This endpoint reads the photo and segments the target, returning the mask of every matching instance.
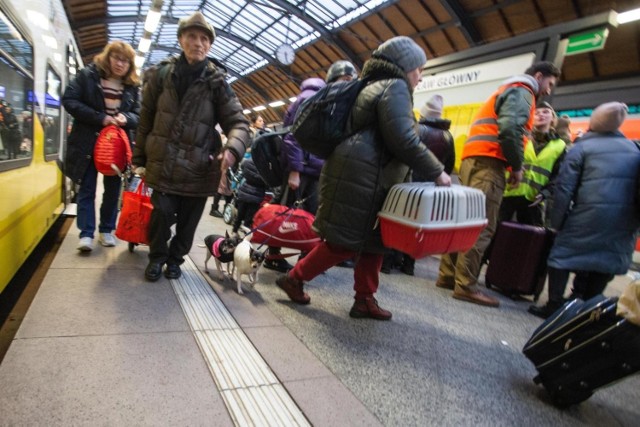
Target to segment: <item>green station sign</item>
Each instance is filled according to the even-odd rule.
[[[565,55],[572,55],[579,54],[591,51],[603,49],[609,30],[605,27],[600,29],[594,30],[587,32],[569,36],[567,45]]]

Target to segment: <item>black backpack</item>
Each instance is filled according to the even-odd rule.
[[[329,157],[337,145],[355,132],[348,129],[347,123],[353,105],[359,93],[367,85],[367,79],[348,81],[341,81],[329,84],[321,89],[301,104],[296,113],[291,131],[302,148],[320,158],[325,159]]]
[[[271,187],[276,187],[283,184],[284,176],[284,168],[280,161],[280,155],[283,143],[283,137],[289,132],[288,128],[275,132],[265,132],[260,134],[254,139],[251,149],[251,153],[253,161],[258,172],[267,185]]]

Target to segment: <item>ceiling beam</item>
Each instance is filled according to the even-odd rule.
[[[475,46],[482,42],[483,39],[477,28],[474,24],[470,16],[460,4],[458,0],[441,1],[441,5],[445,8],[452,18],[460,24],[460,30],[470,46]]]
[[[320,33],[323,39],[333,44],[346,55],[346,59],[353,63],[358,69],[362,69],[363,62],[355,52],[343,41],[334,33],[327,29],[326,27],[316,20],[305,14],[304,11],[288,2],[284,0],[265,0],[266,2],[274,4],[285,12],[298,18]],[[248,2],[259,3],[253,0],[245,0]]]

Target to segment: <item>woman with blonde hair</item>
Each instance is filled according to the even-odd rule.
[[[93,248],[93,239],[96,226],[95,201],[97,174],[93,158],[93,151],[97,136],[104,126],[113,125],[121,127],[128,133],[130,141],[138,124],[140,107],[139,96],[139,81],[135,68],[135,51],[129,44],[119,41],[115,41],[108,44],[101,53],[95,56],[94,62],[80,71],[74,80],[70,82],[64,93],[62,102],[68,113],[74,117],[74,123],[68,138],[64,169],[67,176],[80,186],[77,197],[77,225],[80,230],[80,240],[77,248],[82,252],[90,252]],[[116,221],[120,179],[116,176],[104,176],[103,182],[104,186],[98,229],[99,233],[99,242],[104,246],[115,246],[115,239],[112,234]]]

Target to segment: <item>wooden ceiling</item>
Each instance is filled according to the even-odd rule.
[[[391,2],[334,33],[332,38],[325,37],[297,52],[295,62],[289,67],[271,64],[236,81],[232,84],[244,107],[248,108],[297,95],[301,81],[309,77],[324,77],[327,69],[335,60],[350,59],[357,65],[362,64],[382,41],[397,35],[410,36],[423,47],[429,59],[438,58],[540,30],[545,28],[610,11],[624,12],[639,7],[637,0],[442,0],[400,0]],[[560,86],[626,78],[640,75],[640,21],[612,28],[603,50],[564,57]],[[107,43],[106,4],[105,0],[63,0],[81,54],[86,64]],[[284,114],[286,106],[261,111],[268,123],[279,122]],[[340,46],[348,48],[352,56],[348,58]]]

